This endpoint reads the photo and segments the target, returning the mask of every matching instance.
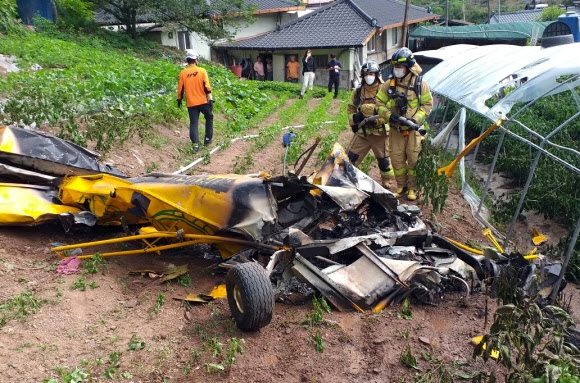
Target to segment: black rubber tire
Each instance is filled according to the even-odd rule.
[[[249,262],[237,265],[230,269],[226,277],[226,285],[227,297],[231,313],[235,321],[238,328],[243,331],[256,331],[270,323],[273,315],[274,305],[274,293],[272,285],[264,268],[258,263]]]

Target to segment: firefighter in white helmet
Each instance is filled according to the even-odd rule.
[[[428,85],[421,75],[422,69],[416,61],[411,51],[407,48],[401,48],[394,53],[391,60],[393,69],[388,81],[382,84],[377,94],[377,112],[390,124],[390,155],[397,184],[396,197],[407,195],[407,199],[412,201],[417,199],[416,173],[415,169],[421,149],[421,145],[428,128],[426,120],[433,106],[433,99]]]
[[[389,128],[384,119],[376,115],[375,107],[376,97],[377,93],[382,82],[379,76],[379,67],[377,63],[373,61],[368,61],[363,64],[361,68],[362,78],[362,85],[353,91],[347,110],[349,120],[349,124],[354,134],[349,146],[348,155],[350,162],[357,166],[361,163],[371,149],[377,160],[383,186],[388,188],[388,182],[394,175],[393,171],[390,166],[389,157],[389,147],[388,142]],[[362,128],[358,126],[366,119],[371,116],[375,116],[379,118],[365,122]]]
[[[213,102],[212,91],[209,79],[206,70],[198,66],[199,53],[192,49],[186,50],[187,67],[180,72],[177,90],[177,103],[180,108],[182,104],[183,96],[185,95],[190,121],[190,136],[195,152],[199,151],[199,135],[198,131],[199,113],[203,114],[206,122],[205,127],[205,133],[204,146],[211,144],[213,135]]]

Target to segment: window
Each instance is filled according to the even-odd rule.
[[[368,41],[367,46],[367,51],[370,52],[375,52],[376,48],[376,34],[371,37],[372,38]]]
[[[392,39],[393,46],[396,47],[399,43],[399,28],[393,28],[392,30],[391,28],[393,38]]]
[[[315,63],[315,67],[318,68],[326,68],[326,66],[329,60],[327,56],[325,55],[313,55],[313,56]]]
[[[192,48],[190,46],[190,44],[189,31],[178,31],[178,49],[183,50]]]

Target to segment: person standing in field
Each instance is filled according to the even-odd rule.
[[[265,77],[264,64],[263,64],[261,56],[257,56],[257,60],[254,64],[254,71],[256,76],[256,80],[260,81],[264,81]]]
[[[426,120],[433,107],[433,99],[428,84],[422,77],[422,69],[409,48],[400,48],[392,55],[391,62],[393,69],[388,81],[382,84],[377,95],[376,105],[378,113],[390,126],[390,155],[397,184],[397,190],[395,194],[397,198],[406,195],[408,200],[413,201],[417,199],[416,170],[415,168],[422,148],[422,143],[429,128]]]
[[[286,64],[287,72],[286,70],[287,78],[288,82],[297,83],[299,78],[300,65],[296,60],[295,56],[293,55],[291,56],[290,57],[290,61]]]
[[[358,168],[371,149],[377,161],[380,172],[382,185],[386,188],[389,188],[389,183],[394,175],[393,170],[390,166],[389,155],[389,127],[385,120],[377,115],[375,106],[377,93],[382,82],[379,76],[379,67],[377,63],[373,61],[368,61],[363,64],[361,68],[361,72],[363,80],[362,85],[352,92],[350,101],[347,107],[347,113],[349,120],[349,124],[354,134],[348,148],[348,157],[350,162]],[[364,122],[363,127],[359,126]]]
[[[330,93],[334,85],[334,98],[336,99],[338,96],[338,92],[340,84],[340,70],[342,69],[341,64],[336,58],[336,54],[332,53],[330,55],[331,60],[327,64],[327,70],[329,74],[328,91]]]
[[[199,151],[199,135],[198,130],[199,114],[202,113],[205,119],[205,131],[204,146],[211,145],[213,134],[213,103],[212,90],[207,72],[205,69],[198,66],[199,55],[195,50],[191,49],[186,51],[186,55],[187,67],[180,72],[177,90],[177,106],[181,108],[184,95],[186,99],[186,105],[188,110],[190,121],[190,138],[195,152]]]
[[[315,61],[311,54],[311,50],[307,49],[302,63],[303,67],[302,71],[303,79],[303,84],[301,92],[299,98],[303,98],[304,95],[308,87],[312,92],[313,88],[313,85],[315,77]]]

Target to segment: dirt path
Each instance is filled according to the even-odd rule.
[[[72,243],[114,237],[122,234],[115,228],[103,228],[66,234],[57,226],[43,226],[36,228],[0,228],[0,303],[29,290],[40,307],[21,319],[9,319],[0,330],[0,382],[38,382],[51,378],[64,381],[63,376],[86,373],[96,381],[167,382],[410,382],[419,374],[428,372],[430,365],[421,355],[429,355],[444,361],[448,368],[466,372],[501,370],[496,363],[472,359],[471,337],[484,333],[486,299],[479,291],[466,297],[460,294],[445,294],[438,306],[412,305],[412,319],[403,319],[400,306],[388,307],[381,313],[325,313],[319,325],[311,328],[301,324],[314,311],[310,303],[300,306],[277,304],[272,323],[256,333],[245,333],[238,330],[230,317],[227,302],[220,299],[208,304],[183,305],[179,299],[191,293],[208,293],[216,283],[224,280],[224,274],[212,274],[212,266],[218,262],[208,246],[198,246],[162,254],[119,257],[112,259],[96,274],[59,275],[54,271],[59,260],[50,250],[53,242]],[[162,151],[136,143],[127,148],[114,150],[110,156],[121,169],[132,175],[142,175],[153,162],[159,165],[157,171],[172,171],[180,167],[178,148],[189,140],[186,130],[171,128],[158,132],[172,140]],[[470,240],[488,245],[458,190],[451,188],[445,211],[436,217],[441,233],[461,241]],[[193,174],[229,172],[235,167],[235,161],[250,152],[252,142],[239,142],[216,154],[208,165],[196,167]],[[254,162],[247,172],[262,170],[281,172],[281,137],[253,155]],[[130,271],[161,268],[168,264],[188,266],[192,286],[161,282],[147,273],[135,274]],[[226,355],[231,342],[242,345],[244,355],[236,354],[236,365],[228,365]],[[407,349],[417,358],[419,371],[402,366],[400,358]],[[330,114],[345,107],[344,101],[332,100]],[[338,140],[346,146],[352,134],[346,127]],[[324,351],[317,352],[314,337],[319,334]],[[577,288],[570,286],[575,302],[580,301]],[[310,100],[307,107],[312,111],[320,100]],[[305,121],[306,113],[292,123],[298,125]],[[304,172],[312,171],[317,166],[314,160]],[[488,298],[491,315],[495,302]],[[373,163],[372,177],[379,179]],[[276,119],[272,115],[266,123],[272,124]],[[134,161],[133,152],[143,163]],[[85,290],[73,288],[85,284]]]

